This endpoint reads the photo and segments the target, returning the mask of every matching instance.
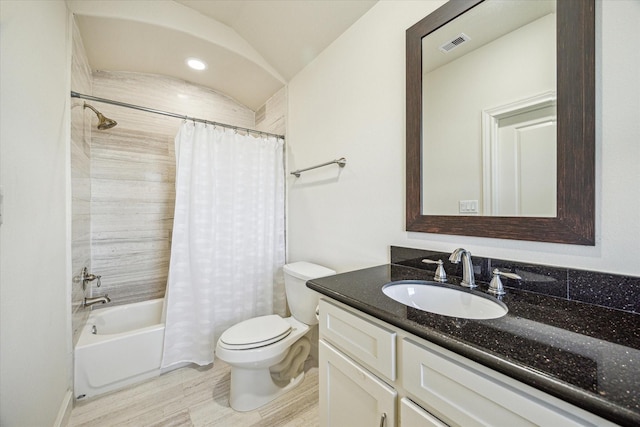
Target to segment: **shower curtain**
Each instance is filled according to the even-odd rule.
[[[285,315],[285,295],[282,268],[285,258],[284,231],[284,185],[283,140],[272,137],[258,137],[199,123],[187,123],[182,125],[176,138],[176,201],[169,272],[165,301],[165,335],[162,368],[186,361],[204,365],[212,363],[216,341],[225,329],[241,321],[252,317],[275,313]]]

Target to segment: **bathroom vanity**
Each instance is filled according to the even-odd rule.
[[[402,265],[390,264],[308,281],[307,286],[323,295],[320,306],[320,418],[322,426],[359,425],[401,426],[494,425],[594,426],[621,425],[640,425],[640,337],[637,332],[640,315],[512,288],[501,299],[508,309],[507,315],[495,319],[477,320],[439,315],[404,305],[386,296],[381,290],[387,283],[403,280],[433,280],[433,272]],[[459,279],[450,276],[449,284],[457,285]],[[479,291],[486,291],[486,283],[480,283]]]

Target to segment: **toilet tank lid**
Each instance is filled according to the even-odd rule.
[[[298,278],[306,280],[332,275],[336,273],[335,271],[325,267],[304,261],[286,264],[282,267],[285,273]]]

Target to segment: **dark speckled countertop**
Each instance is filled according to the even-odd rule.
[[[433,314],[403,305],[384,295],[380,289],[388,282],[402,280],[432,280],[433,273],[411,267],[390,264],[307,281],[308,287],[345,304],[432,342],[620,425],[640,426],[640,315],[623,311],[515,289],[508,289],[502,300],[510,310],[503,318],[488,320],[469,320]],[[486,290],[486,284],[481,283],[475,292]],[[455,284],[458,279],[451,276],[449,282]]]

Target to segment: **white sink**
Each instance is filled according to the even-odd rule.
[[[462,288],[458,289],[449,288],[435,282],[423,281],[399,281],[386,284],[382,289],[383,293],[394,300],[410,307],[429,312],[442,315],[470,319],[492,319],[502,317],[508,312],[508,308],[503,303],[488,296],[470,292]]]

